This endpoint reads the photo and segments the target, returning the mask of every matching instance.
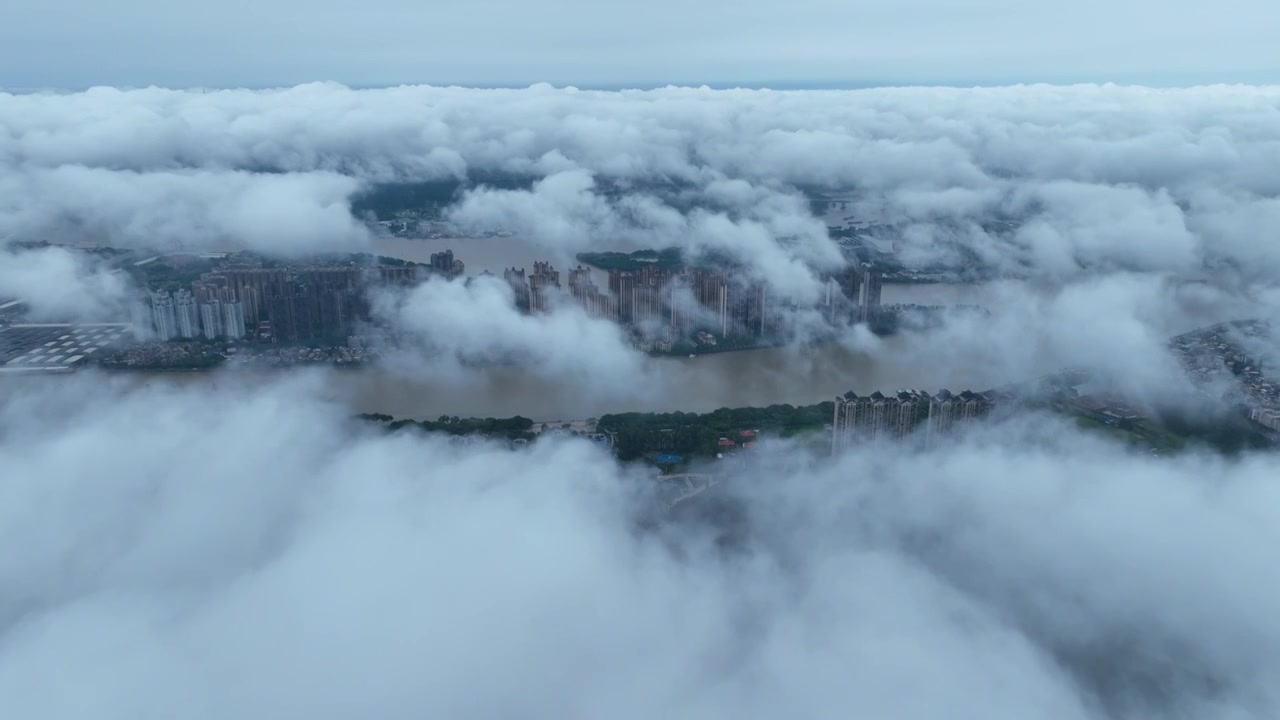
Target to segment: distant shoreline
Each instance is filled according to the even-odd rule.
[[[135,374],[161,373],[166,374],[194,374],[225,370],[238,371],[287,370],[302,368],[321,368],[345,371],[355,371],[376,368],[378,364],[367,362],[329,363],[320,362],[283,364],[247,363],[229,360],[205,367],[129,366],[108,366],[96,364],[89,364],[54,370],[26,370],[22,372],[0,373],[0,379],[9,374],[15,377],[37,375],[67,375],[88,370],[95,370],[106,373]],[[756,343],[749,346],[714,347],[702,347],[691,351],[666,351],[652,350],[644,353],[647,357],[676,359],[696,356],[775,349],[792,345],[786,342]],[[895,334],[893,330],[879,330],[875,334],[883,336]],[[819,340],[815,342],[825,343],[829,340]]]

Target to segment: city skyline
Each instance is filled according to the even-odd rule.
[[[466,265],[449,250],[433,253],[427,265],[369,266],[308,264],[256,268],[233,258],[174,292],[148,289],[145,298],[130,304],[130,320],[140,338],[161,340],[263,337],[274,343],[297,343],[327,339],[344,345],[360,326],[371,323],[368,293],[375,279],[384,286],[410,287],[435,276],[455,280],[463,274]],[[590,316],[625,325],[646,348],[672,352],[676,342],[695,332],[722,341],[770,342],[783,330],[778,303],[793,305],[790,299],[775,300],[764,283],[744,277],[740,269],[679,266],[631,270],[607,269],[607,293],[595,285],[588,266],[575,265],[562,286],[560,272],[547,261],[534,261],[532,273],[509,267],[502,276],[512,292],[514,307],[525,313],[551,312],[561,303],[570,299]],[[871,266],[853,263],[826,279],[826,293],[817,303],[826,322],[876,324],[881,316],[881,277]]]

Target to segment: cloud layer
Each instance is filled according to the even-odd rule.
[[[29,318],[35,320],[63,320],[67,318],[86,320],[118,320],[129,297],[131,282],[126,276],[111,271],[99,262],[57,246],[12,250],[0,246],[0,297],[7,300],[20,299],[25,303]]]
[[[919,345],[920,364],[951,356],[964,366],[986,357],[993,383],[1047,369],[1065,358],[1104,370],[1134,387],[1171,387],[1159,339],[1195,323],[1270,311],[1280,256],[1269,237],[1279,229],[1280,88],[1219,85],[1179,90],[1098,86],[790,92],[669,88],[650,91],[594,92],[540,85],[517,91],[411,86],[372,91],[315,83],[276,91],[91,90],[75,94],[0,95],[0,233],[7,240],[90,238],[123,245],[192,249],[248,248],[287,256],[323,250],[377,248],[366,228],[349,214],[352,194],[379,182],[518,176],[527,186],[470,188],[448,211],[461,225],[508,229],[561,263],[580,250],[673,244],[736,256],[780,298],[813,299],[821,290],[817,276],[841,257],[825,228],[848,217],[894,226],[902,261],[918,265],[966,257],[1031,284],[984,290],[992,321],[953,324]],[[455,356],[474,358],[495,352],[538,358],[549,375],[577,375],[612,386],[640,365],[613,333],[575,315],[531,320],[495,310],[484,290],[436,285],[387,317],[415,334],[452,327],[447,344]],[[82,286],[51,265],[40,280],[19,285],[91,304],[109,288],[91,277]],[[848,203],[826,217],[814,217],[805,194],[818,192]],[[469,313],[422,327],[446,307]],[[5,260],[10,278],[34,268]]]
[[[618,242],[617,234],[721,246],[723,234],[799,237],[804,260],[831,259],[832,249],[796,189],[809,187],[850,195],[858,218],[917,227],[909,247],[957,238],[998,266],[1069,276],[1082,266],[1190,272],[1208,260],[1229,260],[1260,272],[1280,270],[1270,245],[1251,241],[1259,223],[1274,225],[1274,199],[1280,190],[1271,168],[1280,160],[1280,90],[1270,87],[1216,86],[1177,90],[1098,86],[788,92],[667,88],[644,92],[589,92],[538,86],[523,90],[410,87],[360,91],[327,83],[274,91],[93,90],[74,94],[0,95],[0,176],[8,199],[0,209],[0,233],[26,236],[77,227],[116,241],[243,245],[289,253],[360,242],[359,232],[339,211],[360,182],[456,178],[484,171],[544,178],[530,191],[473,193],[457,210],[460,219],[506,224],[542,243],[578,248]],[[992,236],[981,223],[996,215],[1020,217],[1026,224],[1012,235]],[[692,203],[711,217],[682,212]],[[753,242],[748,257],[771,249]],[[604,187],[626,190],[620,199]]]
[[[467,715],[474,717],[816,717],[837,713],[1020,718],[1269,717],[1280,708],[1272,679],[1280,666],[1279,597],[1268,571],[1278,519],[1274,456],[1159,460],[1133,455],[1033,417],[930,453],[857,452],[836,462],[777,445],[728,485],[747,522],[732,548],[716,548],[705,525],[636,529],[648,479],[626,471],[586,443],[550,442],[519,452],[495,446],[454,447],[436,437],[381,433],[346,421],[342,408],[315,400],[324,377],[295,377],[251,390],[226,377],[218,391],[138,389],[84,375],[56,385],[5,386],[0,402],[0,536],[13,548],[0,566],[0,714],[13,717],[120,718],[181,710],[192,718]]]

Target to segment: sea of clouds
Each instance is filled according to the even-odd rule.
[[[1219,86],[1164,90],[1106,85],[797,91],[681,89],[609,92],[538,86],[511,91],[418,86],[360,90],[324,83],[270,91],[96,88],[78,93],[0,94],[0,240],[96,241],[124,247],[197,250],[243,248],[281,256],[376,247],[368,227],[351,213],[351,198],[378,183],[517,175],[527,181],[519,187],[468,186],[445,211],[464,227],[510,229],[564,268],[580,250],[669,245],[735,256],[778,297],[808,303],[821,294],[821,273],[841,263],[840,252],[804,193],[823,192],[851,203],[840,213],[897,228],[902,257],[912,262],[955,261],[959,249],[991,270],[1039,284],[1016,298],[1004,296],[994,309],[1020,337],[1079,331],[1078,325],[1032,323],[1020,309],[1051,292],[1089,304],[1070,309],[1071,319],[1134,314],[1151,301],[1146,289],[1118,292],[1116,286],[1169,288],[1169,306],[1179,307],[1189,283],[1202,284],[1203,316],[1231,317],[1238,308],[1271,304],[1280,267],[1280,181],[1272,170],[1280,160],[1280,88]],[[48,315],[98,306],[120,287],[51,249],[4,256],[0,295],[22,295]],[[436,317],[466,313],[476,291],[432,291]],[[1105,303],[1073,286],[1097,284],[1115,276]],[[593,340],[610,333],[602,327],[583,334]],[[992,219],[1013,221],[998,231]],[[67,284],[68,272],[87,282]]]
[[[717,528],[697,521],[649,526],[648,479],[586,441],[548,440],[519,451],[496,445],[457,446],[414,430],[392,434],[351,420],[342,406],[317,400],[324,376],[301,374],[263,387],[223,377],[218,387],[127,389],[122,381],[83,374],[53,386],[10,389],[0,400],[0,537],[9,550],[0,557],[0,716],[50,718],[222,717],[269,718],[422,717],[824,717],[854,713],[897,717],[1264,718],[1280,710],[1274,679],[1280,668],[1280,595],[1268,569],[1280,522],[1274,456],[1154,458],[1130,453],[1051,419],[1027,416],[926,453],[864,448],[832,461],[773,440],[723,488],[743,518],[728,546],[716,542]]]
[[[0,669],[0,717],[28,718],[657,717],[1271,718],[1280,712],[1280,597],[1267,569],[1279,526],[1275,455],[1144,457],[1050,419],[1027,415],[928,453],[861,450],[831,461],[778,442],[725,490],[747,518],[735,545],[721,548],[701,524],[649,528],[641,522],[649,479],[585,442],[548,441],[520,451],[382,431],[351,421],[345,405],[321,400],[330,376],[307,371],[248,386],[232,375],[176,389],[87,374],[41,382],[0,379]],[[446,211],[459,225],[508,228],[561,262],[580,250],[663,244],[732,254],[781,295],[811,299],[840,253],[804,193],[820,191],[849,199],[849,214],[900,228],[905,258],[951,258],[959,246],[1011,278],[982,290],[990,318],[963,317],[898,340],[903,363],[982,367],[992,383],[1078,365],[1147,402],[1174,401],[1191,391],[1164,345],[1169,336],[1215,320],[1280,314],[1280,88],[1221,86],[1173,90],[1102,86],[787,92],[674,88],[617,92],[404,87],[370,91],[316,84],[271,91],[90,90],[82,93],[0,94],[0,294],[27,299],[36,317],[93,317],[131,292],[123,278],[64,248],[17,249],[13,241],[83,241],[159,250],[248,249],[283,257],[377,247],[351,199],[374,184],[506,173],[529,179],[518,188],[469,187]],[[410,337],[394,368],[409,375],[455,377],[474,359],[518,358],[533,382],[557,382],[568,393],[664,394],[663,373],[632,351],[616,327],[566,306],[541,317],[517,313],[502,282],[433,282],[377,302],[379,318]],[[837,341],[874,357],[885,345],[855,327]],[[1017,218],[1011,230],[991,231],[991,218]]]

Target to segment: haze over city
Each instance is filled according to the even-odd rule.
[[[1280,714],[1280,587],[1267,569],[1280,526],[1280,343],[1272,333],[1280,304],[1280,68],[1268,34],[1280,10],[1265,2],[903,3],[602,6],[575,2],[430,6],[378,0],[356,7],[282,1],[235,9],[131,1],[113,7],[70,1],[0,10],[0,541],[0,718],[780,718],[1272,718]]]

